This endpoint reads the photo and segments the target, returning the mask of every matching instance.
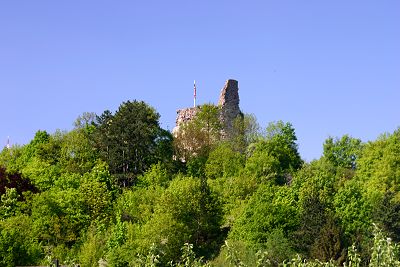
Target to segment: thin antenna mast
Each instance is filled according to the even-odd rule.
[[[10,143],[10,138],[8,135],[7,141],[6,148],[9,149],[11,148]]]
[[[196,87],[196,83],[194,79],[194,107],[196,107],[196,94],[197,96]]]

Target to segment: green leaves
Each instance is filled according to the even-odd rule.
[[[356,169],[356,161],[359,157],[362,151],[363,145],[360,139],[356,139],[346,135],[339,139],[338,138],[334,139],[331,137],[326,140],[323,146],[324,148],[323,156],[336,167],[339,167],[351,169]]]
[[[77,262],[83,266],[98,266],[100,258],[111,266],[209,266],[211,260],[217,266],[333,266],[346,262],[345,246],[353,243],[346,264],[356,266],[370,262],[370,266],[398,266],[397,242],[400,238],[400,129],[365,144],[347,135],[339,138],[328,138],[323,145],[324,153],[321,159],[305,164],[299,155],[295,131],[292,125],[281,121],[270,123],[264,133],[260,132],[254,116],[238,117],[229,133],[224,133],[220,121],[221,109],[209,104],[199,107],[196,117],[190,122],[183,125],[175,137],[159,126],[159,115],[153,108],[142,101],[123,102],[116,112],[104,111],[99,117],[92,113],[85,113],[78,119],[75,130],[50,134],[39,130],[29,144],[2,150],[0,157],[0,266],[41,264],[56,257],[65,264]],[[375,240],[371,234],[373,222],[383,231],[375,231]]]
[[[245,160],[244,156],[238,152],[233,151],[228,144],[221,144],[215,149],[211,152],[208,158],[205,167],[206,178],[215,179],[221,177],[225,178],[232,177],[239,174],[241,170],[242,170],[244,166]]]
[[[4,220],[0,220],[0,265],[3,266],[9,267],[25,265],[39,263],[43,256],[41,245],[35,237],[32,230],[32,225],[30,217],[26,215],[17,215]]]
[[[210,191],[207,185],[199,179],[185,178],[177,178],[172,181],[157,203],[154,215],[145,227],[148,234],[146,237],[151,242],[162,245],[165,249],[166,257],[172,259],[176,259],[179,254],[179,249],[183,243],[188,242],[194,245],[194,251],[205,255],[214,251],[220,233],[221,217],[222,219],[221,207],[217,199]]]
[[[276,186],[269,184],[264,184],[259,187],[257,191],[250,199],[241,217],[236,222],[233,227],[231,234],[231,238],[239,240],[244,240],[253,245],[258,246],[266,242],[267,242],[269,234],[276,229],[280,229],[286,235],[294,230],[298,224],[298,210],[292,194],[290,188]]]
[[[0,204],[0,218],[8,218],[15,215],[17,210],[17,204],[19,195],[18,194],[16,188],[6,188],[6,190],[5,194],[1,195]]]
[[[347,235],[363,234],[367,232],[369,228],[372,223],[371,218],[371,208],[370,204],[363,195],[362,187],[361,187],[359,182],[352,180],[346,183],[338,192],[335,196],[334,202],[336,215],[341,221],[342,226],[345,231]]]
[[[291,183],[291,173],[300,168],[303,163],[297,150],[296,137],[292,124],[279,121],[278,122],[269,124],[266,131],[266,137],[250,145],[247,152],[248,158],[246,162],[246,170],[251,175],[256,175],[261,181],[266,180],[272,180],[279,184],[287,183]]]
[[[151,164],[156,163],[161,152],[157,148],[157,143],[165,147],[167,139],[164,138],[165,134],[160,129],[158,120],[160,116],[154,109],[142,101],[129,101],[122,103],[114,115],[110,111],[105,111],[102,115],[97,118],[96,129],[94,135],[94,140],[97,147],[103,160],[107,162],[110,167],[110,172],[119,176],[121,180],[120,183],[125,186],[133,184],[135,178],[149,168]]]
[[[90,217],[85,208],[85,200],[81,198],[79,190],[71,188],[70,189],[62,190],[56,189],[49,190],[35,196],[32,201],[32,213],[31,218],[33,221],[33,226],[34,232],[38,239],[54,246],[62,244],[68,246],[72,245],[79,240],[81,233],[86,230],[90,223]]]

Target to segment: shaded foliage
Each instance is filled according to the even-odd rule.
[[[6,169],[1,167],[0,168],[0,196],[6,193],[6,188],[15,188],[19,196],[22,196],[22,193],[26,191],[37,192],[38,192],[37,188],[33,185],[29,179],[25,178],[22,177],[21,174],[17,173],[11,174],[7,173]]]

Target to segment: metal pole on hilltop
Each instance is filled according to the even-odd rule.
[[[196,83],[194,79],[194,107],[196,107],[196,99],[197,93],[196,90],[197,92],[196,87]]]

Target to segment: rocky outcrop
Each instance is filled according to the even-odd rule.
[[[230,79],[226,81],[224,86],[221,91],[219,99],[218,105],[221,109],[220,119],[222,123],[223,127],[223,136],[229,138],[230,134],[232,133],[234,121],[238,116],[244,116],[240,110],[239,105],[239,94],[238,81]]]

